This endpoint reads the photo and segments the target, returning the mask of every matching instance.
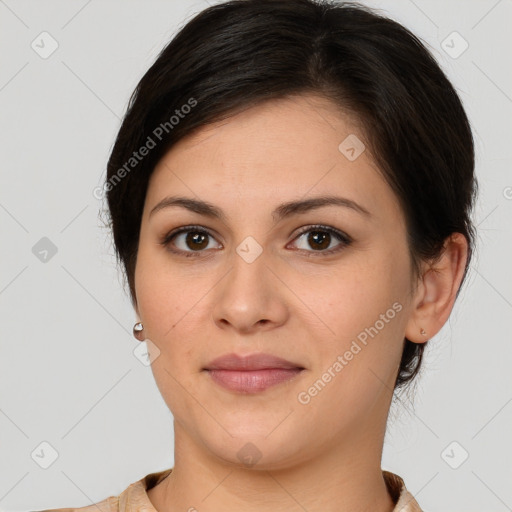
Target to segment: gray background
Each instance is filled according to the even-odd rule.
[[[93,189],[101,184],[108,156],[132,89],[177,28],[208,5],[206,1],[0,1],[0,122],[2,157],[0,205],[2,271],[0,277],[1,336],[0,363],[0,509],[5,511],[84,506],[118,493],[146,474],[173,466],[172,416],[161,398],[150,371],[132,353],[140,344],[130,336],[135,317],[116,269],[112,245],[97,216],[102,203],[93,197]],[[479,230],[479,246],[468,281],[447,324],[431,344],[413,404],[403,395],[392,409],[382,467],[400,474],[425,511],[512,511],[512,339],[512,285],[511,258],[512,210],[511,137],[512,111],[511,32],[512,8],[511,0],[451,1],[390,0],[364,2],[381,9],[425,40],[459,92],[474,128],[480,195],[474,218]],[[43,30],[59,43],[56,52],[44,59],[31,46],[33,41],[40,46]],[[41,442],[49,443],[59,456],[46,470],[52,451]],[[40,252],[49,245],[46,236],[56,248],[56,254]],[[466,40],[470,47],[456,58]],[[51,49],[51,39],[45,39],[45,50]]]

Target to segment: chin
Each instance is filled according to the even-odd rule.
[[[268,436],[269,429],[264,435],[247,433],[243,434],[233,433],[234,437],[227,436],[213,441],[203,440],[214,455],[228,465],[238,469],[257,470],[281,470],[300,463],[304,453],[299,454],[297,451],[301,446],[290,437],[284,438],[276,433]]]

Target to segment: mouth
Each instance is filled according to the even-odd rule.
[[[240,356],[236,354],[227,354],[212,361],[203,370],[208,373],[215,383],[228,390],[245,394],[262,392],[264,390],[295,378],[306,369],[299,364],[268,354],[255,354],[247,356]]]
[[[292,369],[272,368],[266,368],[268,369],[239,371],[237,370],[205,370],[211,377],[213,381],[222,387],[231,391],[243,393],[257,393],[287,381],[291,380],[304,371],[306,369],[296,368]]]

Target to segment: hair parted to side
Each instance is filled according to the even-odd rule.
[[[315,93],[330,100],[342,111],[358,120],[364,133],[366,145],[381,172],[397,196],[405,216],[412,267],[418,277],[421,261],[433,261],[441,255],[444,240],[453,232],[462,233],[468,240],[468,258],[462,283],[466,277],[475,241],[475,229],[470,218],[476,197],[477,185],[474,173],[474,145],[469,121],[456,91],[422,42],[403,26],[367,7],[356,3],[313,0],[232,0],[204,9],[181,28],[141,79],[132,95],[108,162],[105,185],[109,219],[118,262],[128,283],[132,305],[136,304],[134,276],[142,214],[149,179],[156,164],[176,142],[199,127],[223,119],[265,101],[306,93]],[[404,339],[404,347],[395,388],[412,381],[420,369],[425,345]],[[146,146],[145,156],[134,160],[133,153]]]

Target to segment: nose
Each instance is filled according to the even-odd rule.
[[[287,289],[279,275],[279,271],[263,251],[259,257],[250,263],[246,261],[235,252],[232,259],[232,268],[220,283],[214,288],[213,307],[213,317],[217,326],[223,329],[230,328],[245,334],[275,328],[286,322],[289,312],[286,296]]]

